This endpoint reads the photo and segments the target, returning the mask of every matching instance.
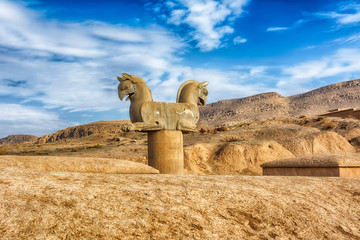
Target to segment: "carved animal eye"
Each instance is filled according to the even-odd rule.
[[[125,83],[124,81],[121,87],[122,90],[128,89],[130,85],[129,81],[126,81]]]
[[[208,91],[205,87],[203,90],[203,93],[206,97],[208,95]]]

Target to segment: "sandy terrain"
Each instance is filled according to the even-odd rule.
[[[48,172],[22,168],[0,166],[0,239],[274,239],[360,239],[360,179],[289,177],[217,176],[173,175],[146,175],[86,173]]]

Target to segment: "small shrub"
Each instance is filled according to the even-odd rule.
[[[343,123],[340,125],[340,129],[347,129],[348,126],[347,123]]]
[[[225,140],[227,142],[236,142],[241,140],[237,137],[233,136],[229,137],[226,137]]]
[[[319,117],[314,121],[320,121],[324,120],[324,117]]]
[[[226,131],[229,129],[227,127],[223,126],[219,127],[214,130],[221,132]]]
[[[322,120],[323,124],[322,122],[322,127],[324,130],[328,130],[334,128],[335,126],[336,125],[332,122],[325,119]]]
[[[202,128],[198,131],[202,134],[206,133],[206,130]]]
[[[217,134],[218,131],[215,129],[213,130],[213,134]]]

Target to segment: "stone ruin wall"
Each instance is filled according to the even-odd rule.
[[[360,120],[360,109],[350,108],[352,109],[339,109],[331,110],[327,113],[321,115],[319,116],[333,117],[350,118],[354,118]]]

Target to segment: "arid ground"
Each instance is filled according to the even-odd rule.
[[[202,127],[201,132],[184,135],[185,169],[187,174],[182,176],[156,174],[146,163],[147,142],[145,133],[108,133],[103,129],[107,124],[110,130],[114,122],[103,122],[90,124],[86,128],[101,125],[102,132],[78,138],[64,138],[49,142],[42,141],[14,145],[10,144],[1,145],[0,167],[1,171],[0,182],[0,239],[212,239],[360,239],[360,178],[276,177],[262,177],[260,164],[267,161],[305,155],[340,153],[344,154],[359,151],[358,142],[352,141],[358,133],[360,121],[353,119],[302,117],[253,123],[219,129]]]
[[[148,174],[116,174],[57,172],[48,172],[17,168],[1,167],[0,187],[0,234],[3,239],[274,239],[360,239],[360,179],[300,177],[264,177],[219,175],[211,176],[185,175],[181,176]]]

